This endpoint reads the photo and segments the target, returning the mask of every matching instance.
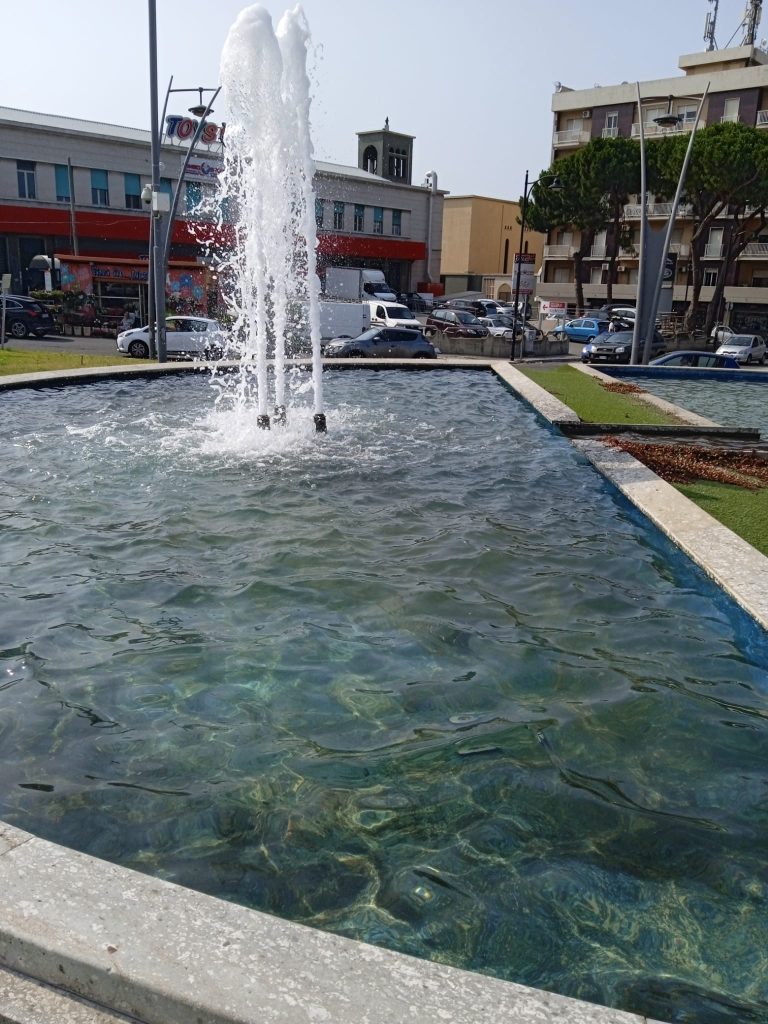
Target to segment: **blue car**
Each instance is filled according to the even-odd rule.
[[[736,359],[729,356],[719,355],[699,350],[678,350],[653,360],[648,365],[653,366],[686,367],[721,368],[738,369],[740,365]]]
[[[606,319],[593,317],[581,317],[568,322],[562,327],[557,328],[551,333],[555,336],[559,336],[564,332],[568,340],[581,341],[590,341],[608,330],[610,321]]]

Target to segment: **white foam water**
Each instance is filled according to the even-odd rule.
[[[275,31],[268,10],[256,3],[242,11],[230,30],[221,55],[220,76],[227,119],[224,167],[220,183],[219,202],[235,214],[235,246],[221,259],[217,268],[230,312],[242,368],[233,385],[240,405],[256,406],[259,418],[286,406],[286,354],[298,323],[308,327],[312,350],[313,413],[323,412],[313,179],[315,170],[310,130],[310,83],[306,66],[311,33],[300,5],[284,13]],[[274,360],[274,373],[267,373],[270,353]]]

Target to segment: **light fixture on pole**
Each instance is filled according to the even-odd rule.
[[[557,177],[545,173],[529,184],[529,172],[526,170],[520,217],[520,234],[518,251],[515,257],[516,268],[515,273],[515,291],[513,311],[514,319],[514,325],[510,361],[514,363],[515,355],[515,342],[519,322],[519,300],[521,284],[521,276],[524,251],[524,235],[527,214],[528,198],[534,186],[550,176],[550,181],[547,187],[553,191],[562,191],[562,185]],[[525,337],[524,332],[524,327],[520,325],[521,345],[521,359],[523,354]],[[525,323],[525,317],[522,317],[522,325]]]

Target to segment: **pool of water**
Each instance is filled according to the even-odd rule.
[[[4,451],[0,511],[0,817],[65,845],[275,914],[402,951],[672,1021],[768,1021],[768,645],[765,634],[611,488],[571,446],[486,373],[359,371],[325,375],[329,435],[314,434],[310,406],[283,431],[260,432],[221,402],[203,377],[121,382],[2,395]]]
[[[756,375],[756,380],[718,380],[668,379],[622,373],[620,380],[636,384],[645,390],[693,412],[711,419],[724,426],[749,427],[760,430],[764,436],[768,436],[768,375]]]

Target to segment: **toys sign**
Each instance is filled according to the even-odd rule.
[[[196,119],[177,115],[167,115],[165,123],[165,134],[168,139],[177,139],[181,141],[191,140],[200,123]],[[224,126],[205,121],[203,127],[200,142],[204,145],[212,145],[223,141]]]

